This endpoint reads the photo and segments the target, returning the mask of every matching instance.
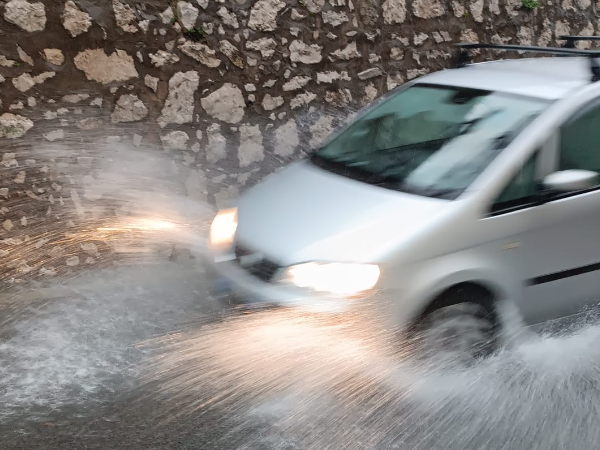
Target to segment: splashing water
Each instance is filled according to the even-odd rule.
[[[600,407],[600,326],[591,323],[568,335],[521,336],[516,344],[469,370],[450,369],[412,362],[395,339],[361,314],[334,320],[290,310],[263,311],[245,315],[224,315],[205,290],[208,283],[192,259],[182,263],[168,263],[156,258],[143,259],[131,249],[135,240],[145,249],[168,249],[162,255],[168,257],[174,244],[198,254],[203,252],[202,234],[211,211],[205,204],[179,194],[177,184],[164,177],[164,159],[140,154],[139,150],[101,149],[118,157],[104,157],[94,176],[79,179],[83,199],[103,199],[119,205],[116,215],[107,220],[74,196],[73,208],[92,220],[66,237],[56,228],[30,234],[42,240],[57,237],[58,245],[75,247],[97,238],[124,252],[129,266],[91,267],[80,276],[71,274],[2,294],[0,305],[0,420],[5,421],[20,413],[31,419],[76,403],[91,416],[95,407],[123,394],[133,399],[131,408],[152,403],[165,424],[214,410],[220,411],[224,421],[205,448],[334,450],[391,449],[597,449],[600,433],[596,423]],[[40,248],[23,246],[24,240],[5,242],[12,259],[27,259]],[[27,263],[37,270],[48,266],[48,259]],[[244,435],[243,444],[231,445],[233,435]]]
[[[389,449],[449,449],[596,448],[600,432],[593,424],[600,405],[600,352],[596,344],[600,334],[599,326],[590,326],[569,337],[533,338],[468,370],[447,370],[419,365],[399,357],[386,335],[359,323],[325,323],[312,317],[287,311],[260,313],[232,319],[199,331],[187,331],[176,337],[153,342],[163,348],[161,354],[150,367],[147,381],[154,399],[162,400],[167,421],[217,407],[229,412],[238,428],[253,424],[263,431],[244,444],[243,449],[282,448],[327,449]]]

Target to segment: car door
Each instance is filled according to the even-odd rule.
[[[528,323],[535,323],[581,312],[587,307],[596,305],[600,297],[600,185],[589,189],[552,195],[543,203],[534,208],[534,226],[524,238],[521,266],[523,271],[525,289],[519,304]],[[596,99],[563,122],[553,139],[554,145],[548,150],[554,153],[553,160],[554,171],[580,169],[600,172],[600,100]]]
[[[526,290],[526,280],[536,274],[538,269],[532,266],[531,259],[535,257],[532,250],[538,219],[538,182],[552,170],[548,161],[551,149],[544,145],[529,152],[504,186],[501,187],[486,206],[486,213],[482,220],[482,224],[490,236],[495,236],[494,240],[486,244],[487,252],[505,275],[507,281],[512,279],[511,294],[523,313],[526,322],[530,322],[535,310],[528,301]]]

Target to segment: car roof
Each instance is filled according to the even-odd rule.
[[[542,57],[495,61],[470,64],[463,68],[445,70],[422,77],[419,81],[435,84],[465,87],[504,92],[519,95],[523,95],[551,100],[557,100],[566,96],[573,90],[589,84],[591,79],[590,60],[585,57]]]

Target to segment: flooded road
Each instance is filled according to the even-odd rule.
[[[0,436],[4,448],[100,448],[343,449],[596,449],[600,431],[595,425],[600,405],[600,326],[592,325],[566,336],[530,337],[469,371],[420,366],[400,356],[390,337],[358,321],[327,322],[289,310],[229,315],[208,296],[200,265],[192,261],[92,270],[61,285],[20,292],[18,297],[5,297],[0,358]]]

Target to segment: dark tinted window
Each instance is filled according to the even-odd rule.
[[[562,126],[560,132],[560,149],[559,170],[580,169],[600,172],[600,105],[590,109],[572,121]]]
[[[498,197],[494,203],[492,209],[492,213],[507,212],[530,205],[534,202],[537,188],[536,169],[537,164],[538,152],[536,152],[520,169]]]

